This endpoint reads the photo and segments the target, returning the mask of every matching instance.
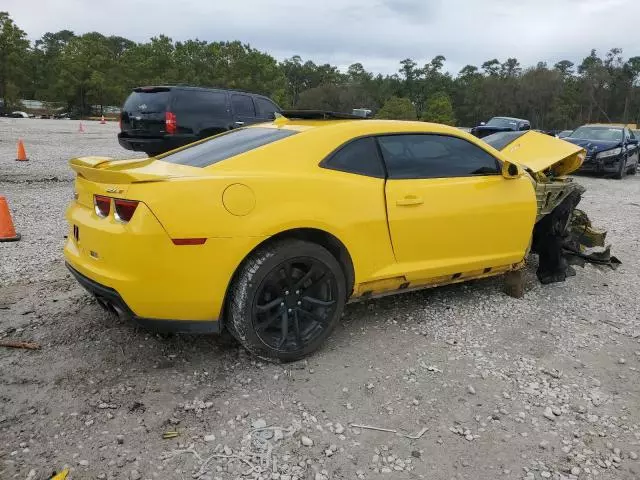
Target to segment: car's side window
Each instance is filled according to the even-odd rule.
[[[466,140],[452,136],[432,134],[408,134],[404,135],[391,135],[377,137],[390,179],[411,179],[498,175],[500,172],[498,160],[486,151]]]
[[[222,116],[226,116],[227,112],[226,94],[223,92],[208,91],[190,90],[178,91],[176,101],[177,108],[181,111],[196,114]]]
[[[335,152],[320,164],[325,168],[362,175],[379,178],[385,178],[385,172],[384,167],[379,155],[374,137],[367,137],[354,140],[348,143]]]
[[[238,116],[251,117],[255,117],[256,113],[253,101],[251,96],[239,94],[232,94],[231,99],[232,106],[234,113]]]
[[[280,110],[274,103],[270,101],[265,98],[259,97],[255,97],[254,99],[258,111],[258,115],[263,118],[275,119],[275,112],[279,112]]]

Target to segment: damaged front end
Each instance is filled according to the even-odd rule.
[[[584,266],[586,262],[615,268],[620,264],[619,260],[610,254],[610,246],[605,244],[606,231],[594,228],[586,214],[577,208],[585,189],[566,175],[581,167],[586,152],[580,147],[540,133],[529,131],[527,132],[506,132],[493,135],[484,139],[488,143],[525,168],[531,179],[536,192],[538,212],[532,240],[531,251],[539,255],[539,264],[536,274],[541,283],[545,284],[564,281],[567,277],[575,275],[572,265]]]

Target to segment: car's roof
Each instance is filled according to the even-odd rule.
[[[594,124],[586,124],[581,126],[590,127],[608,128],[611,129],[621,129],[625,128],[624,126],[617,124],[592,123]]]
[[[213,87],[206,87],[186,85],[146,85],[133,88],[132,91],[140,91],[158,89],[180,90],[203,91],[221,91],[226,92],[239,93],[256,96],[270,98],[266,96],[261,94],[239,90],[223,88]]]
[[[436,133],[475,138],[469,134],[455,127],[434,123],[414,121],[368,119],[361,118],[357,119],[312,119],[312,120],[282,117],[270,123],[258,124],[247,128],[256,128],[265,127],[291,129],[299,132],[312,131],[329,135],[335,133],[341,136],[346,135],[354,138],[358,136],[390,134],[413,133]]]
[[[494,116],[496,117],[492,117],[492,119],[495,118],[499,119],[512,120],[522,122],[528,122],[528,120],[523,119],[519,118],[503,116]]]

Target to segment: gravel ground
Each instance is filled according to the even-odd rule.
[[[7,197],[22,242],[0,245],[0,339],[34,341],[43,345],[40,351],[0,349],[0,479],[44,479],[67,465],[71,479],[273,479],[278,480],[371,479],[640,479],[640,308],[638,302],[640,275],[640,176],[619,181],[577,176],[588,189],[581,205],[596,223],[608,229],[614,251],[624,264],[616,271],[587,266],[566,282],[544,287],[535,281],[535,257],[526,270],[527,290],[523,300],[506,297],[497,278],[350,305],[328,344],[307,361],[286,365],[265,364],[212,337],[157,336],[105,314],[67,274],[61,262],[65,207],[72,195],[72,176],[65,162],[72,156],[94,154],[127,157],[114,138],[118,126],[85,122],[86,133],[77,133],[78,121],[0,120],[0,194]],[[24,138],[30,162],[14,162],[16,138]],[[393,429],[399,433],[371,430],[354,424]]]

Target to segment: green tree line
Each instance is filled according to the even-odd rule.
[[[590,122],[640,123],[640,56],[625,58],[621,49],[613,48],[602,56],[593,49],[578,65],[566,59],[552,65],[540,61],[536,66],[523,67],[515,57],[504,60],[490,59],[479,66],[467,65],[454,75],[442,69],[447,58],[439,54],[423,66],[408,58],[400,61],[398,73],[390,75],[375,74],[366,70],[361,63],[353,63],[345,72],[330,64],[318,64],[297,56],[281,61],[240,41],[208,42],[199,40],[175,41],[163,35],[151,38],[148,42],[138,43],[119,36],[108,36],[95,32],[78,35],[68,30],[45,34],[33,43],[6,12],[0,12],[0,96],[6,109],[19,106],[19,98],[63,103],[72,111],[87,115],[91,105],[121,105],[133,86],[160,84],[184,84],[239,89],[268,95],[285,108],[310,108],[349,112],[353,108],[370,108],[381,118],[414,119],[469,126],[474,125],[497,114],[528,118],[537,129],[564,129]]]

